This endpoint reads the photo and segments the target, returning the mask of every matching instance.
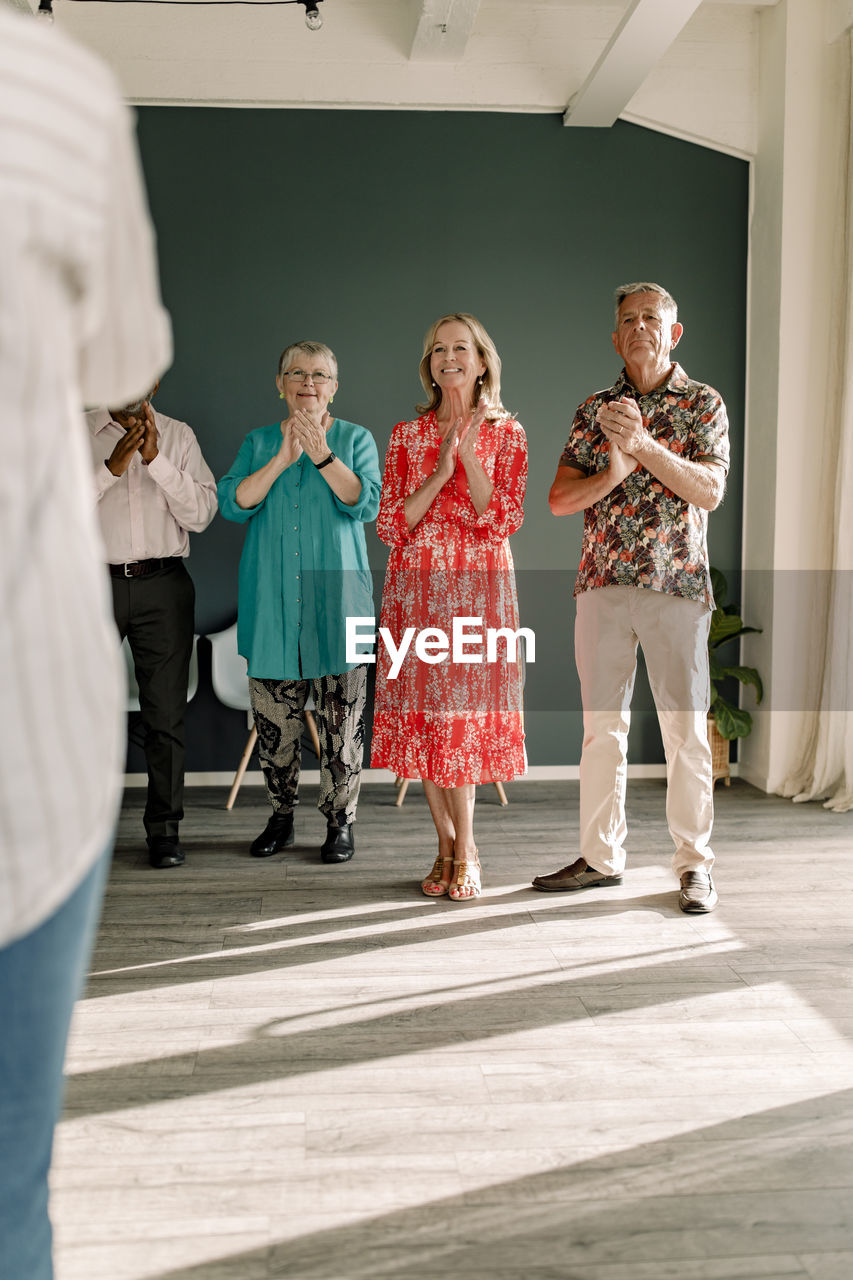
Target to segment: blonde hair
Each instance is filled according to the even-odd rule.
[[[487,418],[496,418],[507,413],[501,401],[500,390],[501,361],[493,341],[481,323],[471,313],[450,313],[441,317],[433,323],[425,335],[423,353],[419,368],[419,376],[428,398],[427,402],[414,406],[419,414],[437,410],[442,398],[442,391],[432,380],[430,366],[432,351],[439,328],[448,322],[460,322],[468,328],[480,357],[486,366],[486,371],[475,385],[471,408],[475,407],[478,400],[482,397],[488,405]]]
[[[296,352],[303,352],[312,356],[319,356],[325,359],[329,365],[335,381],[338,377],[338,367],[336,358],[333,351],[326,345],[316,341],[304,340],[290,344],[282,353],[279,361],[278,370],[279,377],[283,373]]]

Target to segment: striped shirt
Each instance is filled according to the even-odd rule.
[[[89,443],[80,408],[83,403],[125,404],[145,392],[170,361],[169,320],[160,303],[153,243],[129,115],[107,70],[59,32],[0,7],[0,486],[0,947],[31,931],[61,907],[109,843],[116,818],[123,760],[123,676],[105,576],[93,494]]]

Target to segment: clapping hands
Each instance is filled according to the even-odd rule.
[[[281,429],[283,438],[280,455],[289,465],[298,459],[304,451],[315,464],[328,456],[329,448],[325,433],[333,420],[327,411],[315,417],[301,409],[296,409],[291,417],[282,422]]]
[[[635,450],[641,447],[647,433],[639,406],[634,399],[624,396],[619,400],[607,402],[598,409],[596,420],[610,444],[610,459],[609,470],[619,483],[640,465],[634,455]]]
[[[135,453],[139,452],[143,461],[150,464],[158,455],[158,432],[153,410],[149,402],[145,401],[135,414],[116,414],[124,429],[124,434],[116,444],[107,461],[107,467],[114,476],[119,477],[125,474]]]
[[[442,441],[435,473],[446,482],[451,478],[455,471],[457,460],[467,469],[470,463],[476,459],[475,449],[480,428],[485,420],[488,409],[486,401],[481,398],[472,414],[465,417],[461,415],[455,418],[448,433]]]

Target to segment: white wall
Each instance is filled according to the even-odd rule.
[[[837,413],[828,388],[837,330],[836,271],[842,232],[848,57],[846,40],[827,41],[822,9],[814,0],[782,0],[760,14],[759,131],[754,170],[754,204],[751,231],[750,304],[744,533],[744,617],[764,626],[764,634],[744,642],[744,660],[758,667],[765,679],[768,709],[757,711],[755,733],[741,745],[741,774],[760,786],[773,791],[796,762],[805,728],[800,709],[815,705],[824,654],[814,640],[814,620],[826,606],[826,561],[837,436]]]

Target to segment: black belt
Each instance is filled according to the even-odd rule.
[[[111,577],[133,578],[146,576],[172,564],[182,557],[170,557],[166,558],[154,558],[116,564],[110,563],[108,566]]]

